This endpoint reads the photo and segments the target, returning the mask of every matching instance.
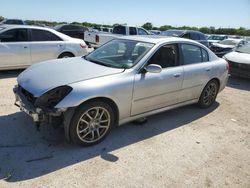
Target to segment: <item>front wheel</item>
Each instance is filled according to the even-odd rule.
[[[209,82],[208,83],[203,90],[199,99],[198,105],[202,108],[207,108],[209,107],[214,103],[218,93],[219,85],[217,81],[216,80],[212,80]]]
[[[110,131],[111,128],[114,124],[114,113],[112,109],[108,104],[101,101],[93,101],[88,103],[87,103],[80,106],[77,110],[72,119],[70,126],[70,136],[73,143],[88,146],[96,144],[102,141],[107,135]]]

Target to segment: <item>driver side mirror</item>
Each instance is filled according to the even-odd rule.
[[[160,73],[162,71],[162,67],[160,65],[154,64],[150,64],[144,68],[145,71],[151,73]]]

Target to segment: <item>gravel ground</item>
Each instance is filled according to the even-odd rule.
[[[194,106],[188,106],[163,113],[150,117],[145,125],[139,125],[127,124],[114,129],[104,141],[98,145],[85,148],[68,144],[64,138],[63,130],[45,126],[38,132],[29,117],[20,111],[13,105],[14,99],[12,89],[16,81],[16,77],[21,71],[6,71],[0,73],[0,188],[11,187],[242,187],[250,188],[250,80],[231,78],[225,90],[218,95],[217,102],[209,109],[200,109]]]

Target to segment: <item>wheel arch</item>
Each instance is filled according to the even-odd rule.
[[[61,52],[57,58],[61,58],[59,57],[62,56],[64,54],[71,54],[73,58],[74,57],[76,56],[73,52],[67,51],[63,51],[65,52]]]

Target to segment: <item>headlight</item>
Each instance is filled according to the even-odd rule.
[[[60,101],[72,91],[72,88],[69,86],[60,86],[58,87],[53,89],[47,92],[37,99],[35,103],[35,106],[38,107],[52,108],[57,105]]]

